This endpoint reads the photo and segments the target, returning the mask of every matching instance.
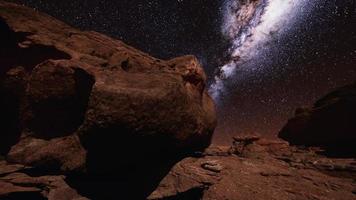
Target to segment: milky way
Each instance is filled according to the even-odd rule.
[[[311,11],[316,2],[304,0],[250,0],[246,1],[232,0],[227,0],[224,4],[224,18],[222,28],[222,32],[231,42],[230,48],[228,49],[229,59],[226,64],[220,67],[213,83],[210,88],[210,92],[217,101],[219,97],[224,91],[224,85],[226,79],[234,78],[239,68],[243,68],[248,61],[250,65],[255,60],[262,60],[258,57],[264,54],[262,53],[270,49],[270,41],[277,37],[282,37],[302,16],[299,16]]]
[[[94,30],[121,40],[158,58],[167,59],[187,54],[195,54],[202,63],[207,74],[210,91],[216,99],[218,116],[218,126],[215,133],[215,142],[230,144],[231,136],[249,133],[257,133],[275,136],[297,107],[308,106],[327,93],[338,87],[346,85],[356,80],[356,0],[188,0],[50,0],[11,0],[47,13],[83,30]]]

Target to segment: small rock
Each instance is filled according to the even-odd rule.
[[[232,147],[228,146],[213,146],[208,148],[203,152],[204,157],[205,156],[229,156],[231,155],[230,148]]]
[[[249,144],[254,142],[260,140],[261,137],[259,135],[255,134],[251,135],[247,135],[237,136],[233,137],[233,140],[236,142],[240,142],[249,143]]]
[[[207,161],[205,162],[200,166],[204,169],[218,173],[222,171],[223,170],[223,166],[216,161]]]
[[[242,155],[246,147],[250,145],[259,140],[260,140],[260,136],[258,135],[244,135],[240,136],[237,136],[233,137],[233,145],[230,150],[230,153],[238,155]]]

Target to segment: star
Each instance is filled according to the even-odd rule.
[[[244,1],[236,0],[194,0],[190,1],[176,0],[165,1],[153,0],[64,0],[58,1],[10,0],[49,14],[79,29],[96,31],[121,40],[130,45],[161,59],[168,59],[187,54],[196,55],[203,65],[208,78],[207,87],[211,87],[217,79],[217,88],[223,89],[216,102],[219,119],[219,124],[215,134],[217,138],[228,140],[231,136],[248,132],[256,132],[268,135],[276,135],[297,107],[310,105],[317,99],[335,88],[348,84],[356,80],[356,50],[355,8],[354,1],[271,0],[264,4],[265,0]],[[241,19],[247,19],[249,23],[241,24]],[[246,13],[239,17],[235,13]]]

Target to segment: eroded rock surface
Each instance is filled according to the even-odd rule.
[[[112,177],[109,182],[103,177],[87,177],[79,180],[61,175],[46,175],[32,167],[28,167],[0,162],[0,186],[0,196],[19,197],[26,199],[30,197],[59,199],[71,199],[82,198],[99,199],[104,196],[108,199],[126,198],[135,199],[166,200],[213,200],[220,199],[233,200],[246,199],[257,200],[274,199],[279,200],[312,199],[331,200],[335,199],[346,200],[356,199],[356,160],[351,158],[336,159],[323,156],[318,153],[319,149],[294,147],[283,141],[260,138],[251,142],[251,136],[237,138],[239,143],[234,142],[231,146],[212,146],[203,153],[194,157],[188,157],[177,163],[173,167],[168,169],[168,173],[158,180],[159,184],[145,197],[139,197],[131,192],[131,196],[123,196],[123,193],[118,193],[120,185],[120,177]],[[140,179],[135,179],[136,192],[140,191],[139,184],[149,177],[140,175]],[[91,192],[81,190],[84,185],[93,186]],[[63,190],[67,196],[59,196]],[[151,163],[143,163],[149,168]],[[95,187],[103,184],[105,188]],[[242,143],[244,146],[243,150],[239,147]]]
[[[56,176],[52,175],[40,176],[31,175],[34,174],[34,168],[19,165],[9,164],[4,161],[0,161],[0,198],[10,200],[25,200],[30,199],[39,200],[43,199],[56,200],[87,200],[87,198],[81,196],[65,182],[65,176]]]
[[[160,200],[183,199],[196,200],[214,200],[218,199],[233,200],[245,199],[250,200],[281,199],[285,200],[306,199],[316,199],[325,200],[338,199],[347,200],[356,199],[355,188],[356,190],[355,177],[356,173],[355,169],[356,163],[355,159],[332,159],[319,155],[315,149],[302,149],[295,147],[290,147],[286,142],[260,138],[258,139],[254,136],[245,136],[234,139],[234,144],[230,147],[217,146],[208,148],[202,157],[184,159],[183,161],[179,162],[163,180],[157,188],[148,199]],[[218,170],[205,166],[218,166]],[[244,145],[242,149],[240,145]]]
[[[117,193],[106,192],[110,188],[119,193],[122,199],[142,199],[148,196],[176,162],[195,151],[201,151],[210,145],[212,135],[216,126],[215,105],[205,89],[206,76],[198,60],[193,56],[185,56],[168,60],[157,59],[119,41],[95,32],[77,30],[47,15],[26,7],[0,1],[0,37],[2,42],[0,48],[0,154],[4,156],[7,162],[30,166],[41,172],[39,176],[64,174],[68,175],[66,180],[71,187],[77,188],[79,192],[93,199],[117,199]],[[44,192],[36,186],[23,189],[33,192]],[[60,181],[65,179],[55,176]]]
[[[1,39],[6,42],[0,47],[0,70],[1,120],[1,139],[2,143],[1,152],[7,155],[7,159],[12,162],[46,168],[54,168],[67,172],[80,170],[96,173],[104,173],[122,168],[141,165],[142,160],[159,159],[166,156],[174,156],[179,159],[178,155],[205,149],[209,145],[216,123],[214,103],[205,90],[206,75],[195,56],[186,56],[166,61],[154,58],[121,42],[95,32],[84,32],[73,28],[49,16],[25,7],[0,1],[0,13]]]

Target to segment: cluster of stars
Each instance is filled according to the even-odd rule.
[[[218,106],[219,125],[216,131],[216,142],[228,141],[232,135],[256,132],[275,136],[297,107],[312,105],[314,101],[333,89],[350,83],[356,80],[356,9],[354,0],[339,1],[335,0],[326,1],[318,0],[309,1],[305,0],[297,0],[307,2],[307,6],[297,10],[292,10],[295,17],[295,23],[284,24],[278,28],[285,34],[266,34],[275,35],[261,46],[254,47],[248,50],[253,53],[259,52],[258,56],[247,60],[235,72],[233,76],[224,82],[224,91],[219,99]],[[217,70],[231,58],[229,51],[232,42],[221,31],[224,21],[225,1],[217,0],[166,0],[79,0],[8,0],[26,5],[47,13],[71,25],[84,30],[94,30],[122,40],[127,43],[154,56],[165,59],[188,54],[194,54],[200,59],[209,78],[209,83],[213,82]],[[266,3],[280,0],[260,0]],[[257,2],[251,0],[245,1],[240,2],[250,3]],[[276,6],[276,11],[282,11]]]

